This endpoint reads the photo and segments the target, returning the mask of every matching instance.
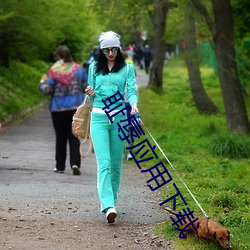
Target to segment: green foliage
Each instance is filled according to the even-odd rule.
[[[225,192],[221,192],[217,194],[215,194],[213,195],[210,200],[210,204],[213,206],[221,207],[222,209],[225,208],[233,209],[237,207],[237,205],[235,199],[236,197],[229,192],[227,192],[223,191]]]
[[[160,223],[156,226],[154,231],[156,234],[160,234],[160,233],[164,232],[164,239],[166,240],[170,240],[176,237],[176,233],[173,229],[172,231],[172,226],[170,222],[170,219],[169,221]]]
[[[204,215],[179,179],[181,177],[207,214],[212,218],[217,220],[230,230],[232,250],[244,250],[250,248],[248,233],[250,225],[249,210],[249,174],[250,158],[243,158],[244,154],[237,152],[237,158],[214,155],[211,150],[211,145],[219,138],[232,139],[239,149],[249,148],[249,137],[232,135],[227,134],[227,127],[223,113],[215,115],[200,115],[193,104],[191,92],[189,88],[187,73],[183,61],[174,60],[169,62],[164,70],[164,92],[160,94],[151,90],[142,88],[139,89],[139,96],[143,96],[139,102],[139,108],[142,120],[157,142],[172,165],[172,167],[157,147],[156,152],[159,158],[145,163],[145,168],[152,167],[162,160],[187,203],[189,208],[194,211],[194,216],[202,217]],[[171,224],[172,223],[168,221],[159,225],[155,228],[157,233],[163,233],[166,238],[174,240],[175,249],[199,249],[214,250],[219,248],[214,242],[206,243],[202,247],[196,237],[188,236],[189,240],[179,240],[178,233]],[[218,80],[211,68],[201,67],[202,77],[207,93],[212,97],[214,102],[223,110],[222,98]],[[160,188],[160,203],[176,193],[173,185],[169,183]],[[181,199],[177,198],[176,208],[179,212],[185,207]],[[145,137],[155,145],[147,131]],[[171,207],[173,204],[169,201],[166,205]]]
[[[213,139],[211,143],[211,147],[212,153],[220,156],[237,159],[238,158],[250,158],[250,142],[249,138],[246,138],[234,135],[220,135],[222,136],[217,136]]]
[[[114,0],[110,1],[102,0],[92,0],[92,5],[96,9],[94,10],[97,15],[98,23],[102,24],[103,28],[106,30],[113,30],[121,35],[122,45],[124,49],[127,44],[134,42],[138,43],[143,42],[140,37],[140,33],[145,30],[147,30],[149,38],[150,41],[154,35],[153,29],[153,25],[155,12],[155,0],[144,0],[138,1],[128,0],[118,1]]]
[[[250,96],[250,84],[249,80],[250,76],[250,33],[248,36],[238,41],[237,53],[237,57],[238,67],[240,78],[241,84],[243,87],[246,95]]]
[[[168,12],[167,22],[165,36],[166,43],[177,44],[184,39],[185,29],[185,17],[188,15],[195,19],[196,27],[196,31],[197,41],[201,41],[211,39],[211,35],[205,22],[204,23],[204,19],[199,12],[195,10],[194,5],[193,7],[191,1],[184,0],[180,0],[176,1],[170,1],[177,4],[177,8],[170,8]],[[211,14],[212,11],[211,1],[203,1],[203,3]]]
[[[208,125],[209,126],[206,126],[202,132],[203,135],[206,136],[212,135],[216,133],[217,130],[216,125],[214,122],[215,121],[210,121]]]
[[[250,2],[247,0],[232,0],[232,6],[234,18],[235,30],[235,34],[237,38],[243,38],[249,35],[250,17],[250,13],[247,11],[246,10],[250,8]]]
[[[3,122],[8,116],[13,115],[18,117],[22,111],[28,108],[32,107],[40,102],[46,98],[41,94],[38,89],[38,84],[42,74],[47,71],[49,66],[43,62],[39,61],[34,61],[31,67],[23,63],[12,61],[8,70],[4,67],[0,67],[0,121]]]
[[[171,44],[175,44],[183,38],[184,26],[184,20],[183,5],[184,4],[179,1],[177,1],[178,3],[178,7],[176,8],[171,8],[168,12],[166,27],[165,38],[166,41]]]
[[[91,9],[87,9],[89,1],[84,0],[76,1],[65,1],[61,0],[53,1],[36,0],[34,9],[34,1],[30,0],[23,1],[7,0],[0,1],[0,9],[3,15],[0,21],[0,64],[7,66],[12,59],[18,59],[24,62],[28,62],[39,59],[47,60],[51,59],[52,53],[59,44],[65,44],[71,49],[74,59],[82,61],[84,56],[87,56],[92,47],[96,43],[95,16]]]

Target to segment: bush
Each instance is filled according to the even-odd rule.
[[[210,202],[211,204],[219,207],[224,208],[234,209],[236,206],[236,202],[232,193],[228,192],[223,192],[216,194],[212,197]]]
[[[213,154],[233,159],[248,158],[250,157],[250,151],[249,140],[247,143],[247,138],[242,138],[238,136],[234,135],[228,135],[224,136],[220,136],[213,139],[211,145],[211,150]]]
[[[18,117],[23,111],[32,107],[39,103],[46,98],[38,89],[38,85],[42,74],[46,73],[48,68],[48,64],[38,61],[33,62],[31,66],[17,61],[12,61],[9,68],[0,67],[0,122],[3,123],[7,122],[9,116]]]

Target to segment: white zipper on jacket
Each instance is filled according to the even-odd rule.
[[[110,96],[110,86],[111,88],[110,83],[110,78],[111,72],[109,72],[108,85],[109,87],[108,92],[109,90],[109,95],[107,96]]]

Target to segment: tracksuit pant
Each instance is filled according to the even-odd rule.
[[[96,113],[92,111],[91,116],[91,121],[90,132],[94,147],[97,163],[97,187],[100,200],[101,204],[101,211],[105,213],[105,209],[111,207],[115,207],[116,202],[118,197],[118,191],[120,184],[122,159],[125,142],[121,140],[118,136],[118,128],[117,124],[120,120],[124,120],[124,116],[121,114],[116,115],[113,123],[111,123],[105,113],[104,114]]]

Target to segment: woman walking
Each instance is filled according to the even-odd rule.
[[[67,140],[69,143],[70,166],[73,171],[73,175],[79,175],[81,174],[80,170],[81,160],[79,149],[80,144],[78,139],[72,133],[72,118],[78,106],[83,103],[84,95],[84,88],[86,87],[87,77],[86,73],[80,65],[73,61],[70,50],[67,46],[59,46],[56,50],[54,55],[56,62],[50,69],[47,76],[41,80],[39,87],[42,93],[52,96],[51,97],[49,108],[56,136],[56,151],[55,153],[56,165],[53,171],[56,173],[64,173],[66,167],[67,145]]]
[[[109,98],[114,95],[119,91],[123,97],[125,89],[127,97],[131,105],[131,115],[138,113],[137,102],[137,95],[135,81],[135,71],[132,64],[126,63],[121,52],[120,41],[120,36],[113,31],[103,32],[99,37],[100,47],[100,52],[97,60],[92,63],[89,68],[88,79],[89,86],[86,88],[86,92],[93,101],[93,107],[91,117],[91,125],[90,130],[96,156],[98,169],[97,178],[97,185],[101,206],[101,210],[106,216],[108,223],[113,223],[117,215],[115,204],[118,198],[118,190],[120,185],[122,158],[125,141],[122,141],[118,136],[118,128],[117,123],[121,120],[125,120],[124,116],[120,111],[114,118],[114,122],[111,122],[103,109],[105,106],[103,100]],[[125,100],[121,100],[115,104],[123,104],[117,109],[120,110],[125,107]]]

